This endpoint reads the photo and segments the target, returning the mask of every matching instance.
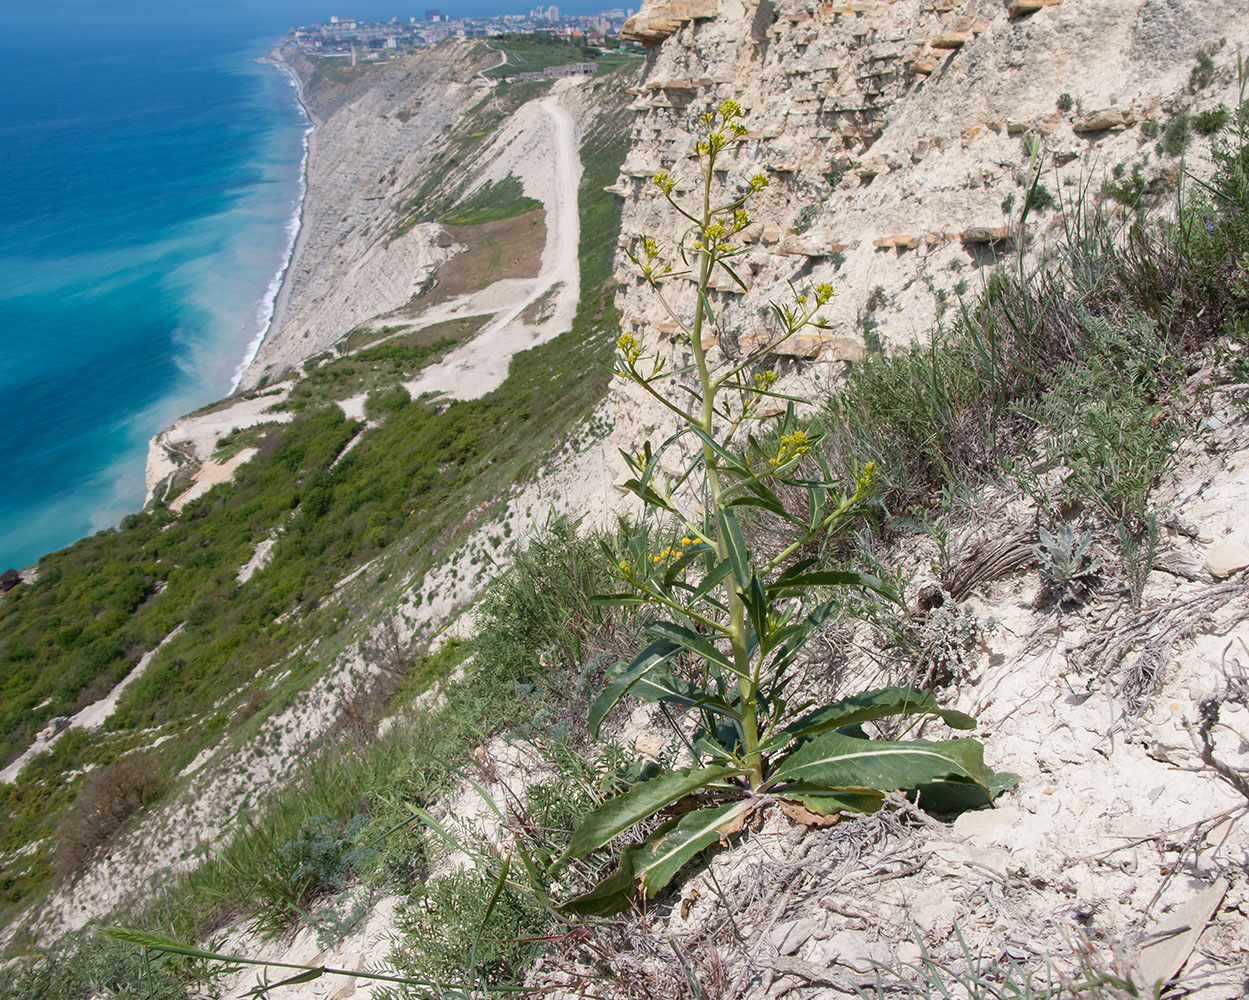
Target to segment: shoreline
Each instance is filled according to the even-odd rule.
[[[268,313],[257,334],[248,346],[244,357],[235,369],[226,398],[238,392],[267,339],[278,328],[290,295],[290,280],[291,266],[303,248],[306,230],[305,224],[308,201],[310,196],[309,165],[313,135],[320,124],[304,99],[302,81],[288,62],[282,57],[279,45],[260,61],[268,63],[287,75],[296,91],[296,100],[307,123],[302,137],[302,153],[299,171],[299,185],[298,206],[288,225],[290,233],[283,262],[271,281],[257,308],[257,315]]]

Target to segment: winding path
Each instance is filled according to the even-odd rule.
[[[552,159],[533,166],[538,170],[554,168],[553,191],[545,204],[546,238],[537,279],[499,281],[480,291],[448,301],[425,312],[416,320],[416,329],[456,318],[487,314],[494,316],[476,337],[452,351],[446,358],[424,370],[418,379],[404,384],[414,398],[429,392],[460,399],[479,398],[505,381],[512,355],[553,338],[570,327],[580,296],[578,191],[581,169],[572,117],[560,104],[560,96],[571,82],[538,102],[550,121]],[[551,293],[554,307],[551,317],[536,328],[523,320],[524,310]]]

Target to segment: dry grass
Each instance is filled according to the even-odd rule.
[[[68,880],[88,863],[100,848],[123,824],[129,817],[159,794],[165,783],[156,755],[150,754],[129,754],[96,771],[89,777],[74,806],[60,823],[57,835],[58,844],[54,867],[54,873],[58,881]]]
[[[542,250],[546,239],[545,214],[539,209],[519,216],[478,225],[446,227],[454,242],[468,248],[445,263],[436,272],[433,287],[410,300],[406,309],[416,312],[456,297],[478,291],[499,280],[533,278],[539,273]]]

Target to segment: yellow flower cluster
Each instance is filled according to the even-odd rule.
[[[809,452],[810,446],[807,434],[801,430],[796,430],[788,434],[782,435],[777,454],[769,460],[771,467],[776,468],[786,465],[794,459]]]
[[[670,196],[675,187],[675,183],[667,172],[662,171],[654,175],[652,182],[666,195]]]
[[[699,544],[699,539],[687,537],[683,537],[676,545],[666,547],[657,553],[649,557],[653,568],[658,569],[668,565],[676,561],[692,546]]]
[[[774,370],[770,369],[754,374],[754,384],[756,389],[762,391],[769,389],[776,383],[777,376]]]
[[[633,334],[625,332],[618,337],[616,346],[618,350],[628,364],[635,364],[640,358],[642,351],[641,344]]]
[[[875,478],[876,468],[876,463],[870,460],[864,467],[862,471],[856,479],[856,499],[860,499],[865,496],[870,492]]]

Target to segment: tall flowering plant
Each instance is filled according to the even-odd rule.
[[[981,743],[973,739],[897,742],[867,738],[861,724],[889,716],[933,714],[957,730],[975,727],[971,717],[940,707],[929,692],[898,687],[869,691],[824,706],[801,702],[790,676],[809,639],[840,605],[833,589],[860,586],[897,600],[885,583],[857,571],[827,568],[805,554],[863,510],[872,490],[873,466],[869,461],[849,490],[833,481],[796,414],[798,399],[777,391],[775,374],[762,363],[801,330],[816,325],[834,290],[822,284],[785,306],[773,305],[774,334],[728,360],[712,360],[716,319],[708,291],[718,271],[744,287],[732,263],[743,251],[735,240],[750,223],[747,204],[769,184],[760,173],[723,195],[718,159],[747,136],[738,104],[728,99],[699,119],[693,150],[701,169],[693,205],[677,200],[677,181],[661,172],[653,184],[689,226],[671,258],[652,238],[641,239],[631,257],[692,353],[692,366],[673,371],[661,346],[627,331],[618,338],[615,375],[633,382],[674,414],[678,430],[659,445],[626,456],[632,476],[624,485],[641,499],[671,542],[656,548],[641,534],[621,552],[606,550],[616,568],[622,591],[597,598],[599,602],[647,606],[655,615],[649,644],[616,670],[589,709],[592,735],[626,695],[675,707],[687,714],[681,729],[689,766],[657,773],[608,798],[582,820],[558,865],[581,859],[646,822],[647,833],[622,848],[616,871],[563,907],[584,914],[613,912],[628,905],[638,889],[652,896],[699,854],[741,830],[749,817],[778,803],[809,817],[874,811],[893,790],[924,788],[925,794],[986,805],[1012,780],[984,766]],[[787,540],[774,555],[752,550],[739,515],[752,508],[789,527]],[[693,444],[689,461],[677,473],[664,473],[665,457],[677,442]],[[692,318],[684,319],[668,288],[693,294]]]

